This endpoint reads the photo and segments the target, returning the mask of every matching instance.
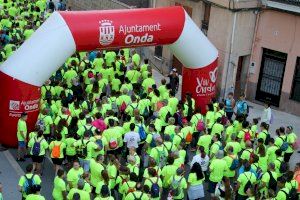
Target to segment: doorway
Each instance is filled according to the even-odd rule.
[[[285,53],[280,52],[268,49],[263,49],[263,52],[261,65],[259,78],[257,87],[256,96],[256,100],[264,102],[269,102],[273,105],[277,107],[279,107],[281,92],[282,85],[284,76],[286,62],[287,58],[287,54]]]

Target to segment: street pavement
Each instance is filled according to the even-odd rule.
[[[16,149],[9,149],[8,151],[0,152],[0,181],[3,185],[3,195],[5,200],[20,199],[21,197],[20,193],[17,190],[18,181],[20,176],[24,174],[25,168],[27,164],[31,163],[31,159],[26,159],[26,162],[22,162],[18,163],[15,161],[16,155]],[[300,117],[279,111],[273,109],[274,119],[274,123],[271,125],[270,130],[271,135],[274,136],[275,131],[277,127],[290,125],[294,127],[295,132],[299,138],[300,136]],[[42,179],[42,189],[41,193],[44,195],[47,200],[52,199],[52,195],[54,174],[54,170],[51,162],[49,158],[46,158],[44,162],[44,167]],[[261,105],[256,104],[249,102],[250,107],[249,121],[260,116],[263,108]],[[300,153],[295,152],[291,158],[290,165],[293,170],[294,168],[295,164],[300,161]],[[153,70],[153,74],[156,81],[160,86],[160,80],[163,78],[167,78],[162,76],[159,72]],[[176,95],[180,98],[180,92]],[[181,87],[180,85],[179,91],[181,91]],[[205,183],[205,189],[207,186]],[[203,199],[208,199],[206,194],[207,197]]]

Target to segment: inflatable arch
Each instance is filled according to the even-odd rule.
[[[40,88],[47,79],[76,51],[86,51],[98,49],[108,49],[126,47],[151,46],[158,45],[167,45],[176,56],[184,64],[183,73],[183,82],[182,93],[191,92],[196,101],[197,106],[204,108],[209,99],[215,95],[215,88],[218,52],[184,10],[182,7],[166,7],[160,8],[121,10],[65,12],[54,12],[30,38],[10,57],[3,63],[0,69],[0,83],[2,90],[2,95],[0,101],[0,143],[9,146],[16,146],[17,142],[16,135],[16,125],[21,113],[25,111],[28,115],[27,125],[29,130],[33,130],[39,111]]]

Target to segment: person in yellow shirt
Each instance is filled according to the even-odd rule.
[[[27,126],[26,122],[28,117],[26,112],[25,114],[25,112],[21,114],[21,118],[18,120],[17,129],[18,148],[17,157],[17,161],[25,161],[24,157],[26,154],[26,148],[27,130]]]

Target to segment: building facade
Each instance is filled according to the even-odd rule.
[[[248,69],[250,61],[252,45],[252,41],[255,29],[255,25],[257,14],[259,7],[258,1],[254,0],[235,1],[221,0],[202,1],[196,0],[152,0],[152,7],[158,7],[180,5],[184,7],[187,12],[195,22],[200,29],[205,33],[210,40],[217,48],[219,52],[219,63],[218,74],[217,91],[218,97],[223,98],[229,92],[235,92],[235,95],[245,91]],[[150,51],[149,56],[156,65],[165,69],[161,71],[169,71],[171,67],[175,67],[180,73],[181,71],[182,65],[175,56],[173,56],[167,47],[154,47],[148,51]]]
[[[300,4],[298,0],[180,0],[123,0],[119,1],[115,0],[103,0],[99,1],[91,0],[68,0],[69,5],[75,10],[108,9],[128,9],[138,7],[161,7],[178,5],[182,6],[195,22],[198,27],[205,33],[210,40],[217,48],[219,52],[217,91],[218,97],[222,100],[229,92],[233,92],[236,98],[242,93],[246,93],[248,100],[258,103],[262,103],[267,101],[272,103],[274,108],[298,115],[300,115],[300,20]],[[138,48],[141,56],[149,58],[151,64],[163,74],[168,74],[171,68],[175,67],[180,74],[182,65],[179,61],[170,51],[167,46],[152,47]]]
[[[283,111],[298,115],[300,115],[300,5],[299,1],[273,0],[275,1],[264,1],[264,8],[258,14],[252,52],[251,61],[252,64],[249,70],[249,74],[247,84],[247,98],[252,101],[261,102],[269,102],[276,108]]]

